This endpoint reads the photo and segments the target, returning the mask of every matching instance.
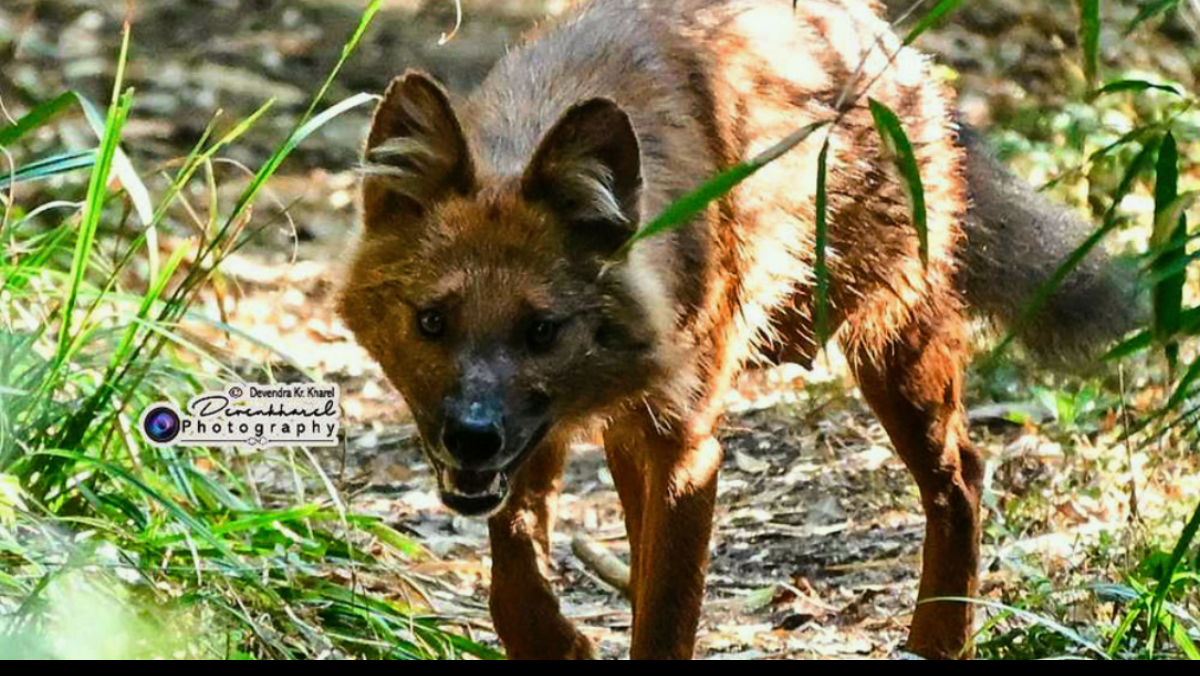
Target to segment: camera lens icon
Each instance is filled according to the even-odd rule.
[[[179,414],[171,408],[163,407],[157,407],[148,412],[143,418],[143,431],[149,441],[156,444],[169,444],[181,434],[182,424]]]

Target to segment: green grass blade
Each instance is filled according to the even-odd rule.
[[[907,35],[904,41],[905,46],[911,45],[924,33],[936,25],[947,16],[956,10],[965,3],[965,0],[941,0]]]
[[[1100,88],[1093,95],[1094,99],[1105,95],[1130,92],[1139,93],[1150,91],[1160,91],[1172,94],[1180,97],[1184,96],[1183,92],[1175,86],[1134,79],[1129,79],[1111,82]]]
[[[411,558],[420,558],[428,556],[427,550],[419,543],[400,533],[380,520],[373,519],[356,524],[382,541],[395,549],[405,556]]]
[[[3,285],[0,285],[0,292],[20,290],[24,288],[32,277],[40,273],[47,261],[63,248],[71,232],[68,227],[59,227],[52,232],[44,243],[38,247],[32,255],[24,259],[17,265],[6,272]]]
[[[59,355],[61,364],[71,343],[72,317],[76,308],[79,292],[90,264],[96,236],[108,194],[107,185],[117,144],[132,103],[132,95],[126,94],[119,99],[109,115],[109,130],[100,149],[89,186],[84,214],[79,230],[71,272],[72,280],[66,287],[65,301],[59,338]]]
[[[828,215],[828,193],[827,189],[828,157],[831,139],[827,138],[818,157],[818,181],[816,197],[815,259],[814,270],[816,284],[815,313],[814,325],[819,344],[824,345],[828,339],[828,305],[829,275],[827,257]]]
[[[1099,75],[1101,22],[1100,11],[1100,0],[1077,0],[1080,9],[1081,21],[1079,39],[1083,51],[1084,71],[1089,91],[1095,90]]]
[[[1154,339],[1152,330],[1145,330],[1122,342],[1113,348],[1102,357],[1102,361],[1111,361],[1126,358],[1150,348],[1154,343]]]
[[[1154,329],[1150,328],[1140,332],[1129,338],[1110,350],[1102,359],[1106,361],[1124,358],[1150,348],[1154,343]],[[1200,334],[1200,307],[1186,309],[1181,315],[1179,331],[1181,335],[1195,336]]]
[[[1191,394],[1191,387],[1200,377],[1200,357],[1197,357],[1189,367],[1177,385],[1171,397],[1165,407],[1165,413],[1169,413],[1178,409],[1187,399]]]
[[[1162,578],[1158,582],[1150,615],[1149,637],[1148,642],[1149,649],[1153,651],[1161,613],[1176,573],[1196,538],[1197,534],[1200,529],[1200,505],[1198,505],[1175,546]]]
[[[750,163],[742,163],[704,183],[700,188],[686,195],[672,204],[630,239],[618,253],[618,257],[628,252],[636,242],[674,230],[686,224],[709,205],[729,193],[739,184],[754,174],[759,168]]]
[[[114,157],[114,172],[132,203],[143,225],[150,226],[153,217],[154,210],[148,189],[134,168],[128,157],[118,144]],[[106,127],[105,120],[95,105],[86,97],[80,94],[75,94],[85,113],[85,117],[93,131],[99,139],[103,139]]]
[[[929,240],[925,191],[914,149],[898,116],[887,106],[875,99],[870,99],[870,108],[878,131],[886,147],[891,153],[897,169],[909,195],[913,224],[917,232],[920,244],[920,256],[923,264],[928,265],[929,253]]]
[[[62,364],[71,343],[72,316],[76,306],[79,292],[91,258],[96,231],[99,225],[107,193],[108,180],[125,121],[132,106],[132,97],[131,93],[121,94],[130,41],[130,28],[126,23],[114,86],[113,101],[108,114],[104,135],[89,185],[87,198],[72,265],[72,283],[67,287],[58,344],[58,364]]]
[[[139,322],[146,319],[154,305],[160,300],[173,276],[184,259],[190,252],[189,247],[179,246],[168,261],[142,298],[140,306],[137,312],[135,321],[131,321],[121,341],[112,354],[112,363],[119,365],[127,360],[140,326]]]
[[[1136,16],[1126,25],[1125,34],[1128,35],[1134,31],[1140,26],[1151,19],[1164,13],[1180,3],[1181,0],[1150,0],[1142,4]]]
[[[1118,626],[1109,643],[1108,653],[1110,658],[1115,658],[1123,642],[1136,621],[1144,612],[1143,604],[1140,603],[1126,613]]]
[[[113,159],[113,171],[133,205],[141,223],[145,227],[150,276],[156,277],[159,269],[159,259],[157,229],[154,224],[154,207],[147,188],[118,142]],[[87,121],[98,138],[103,139],[105,135],[106,124],[95,105],[85,96],[77,94],[79,102],[84,111]]]
[[[1179,155],[1174,133],[1168,132],[1161,143],[1156,167],[1155,202],[1155,219],[1151,250],[1155,252],[1151,270],[1157,272],[1178,267],[1178,272],[1166,276],[1155,283],[1153,291],[1153,317],[1155,338],[1166,352],[1171,369],[1175,368],[1178,356],[1178,344],[1174,340],[1181,327],[1181,317],[1183,310],[1183,294],[1187,274],[1185,268],[1180,268],[1180,263],[1186,261],[1187,219],[1182,212],[1192,200],[1183,200],[1184,204],[1179,204]]]
[[[96,161],[97,150],[66,153],[48,157],[20,167],[14,172],[0,176],[0,190],[7,190],[14,185],[42,180],[93,167]]]
[[[726,195],[741,183],[809,138],[815,132],[828,125],[829,121],[821,121],[803,127],[763,153],[715,176],[690,193],[670,205],[660,214],[642,228],[624,244],[614,257],[619,260],[625,256],[637,242],[677,229],[687,224],[712,203]]]
[[[0,129],[0,147],[7,147],[18,141],[27,134],[47,124],[63,112],[75,101],[73,93],[64,93],[53,99],[39,105],[13,124]]]
[[[1200,661],[1200,651],[1189,635],[1186,625],[1175,618],[1170,618],[1170,632],[1172,639],[1189,660],[1196,661]]]
[[[273,527],[274,523],[295,522],[300,522],[320,512],[322,508],[318,505],[302,505],[297,507],[281,510],[267,511],[250,513],[241,518],[213,527],[212,532],[217,535],[222,535],[247,531],[256,531],[266,527]]]

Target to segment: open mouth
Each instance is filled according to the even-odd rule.
[[[442,501],[448,508],[466,516],[483,516],[490,515],[499,509],[507,498],[510,488],[507,474],[501,471],[487,472],[477,472],[443,467],[438,469],[438,479]]]
[[[550,429],[549,425],[544,425],[537,431],[519,454],[509,462],[503,470],[489,471],[474,471],[444,466],[432,453],[428,456],[436,472],[442,501],[445,506],[462,515],[471,517],[492,516],[503,506],[510,492],[509,478],[540,445]]]

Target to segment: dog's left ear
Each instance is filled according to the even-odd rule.
[[[641,157],[639,142],[628,115],[609,99],[593,99],[570,108],[543,139],[523,177],[522,189],[527,199],[547,204],[565,221],[590,239],[598,239],[612,253],[637,231],[641,215],[639,205],[642,187]]]

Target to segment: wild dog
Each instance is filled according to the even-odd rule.
[[[1078,225],[1006,174],[955,129],[953,99],[920,53],[902,46],[867,0],[713,0],[594,0],[538,32],[503,58],[477,92],[458,102],[426,75],[410,71],[389,86],[369,131],[364,167],[362,236],[340,295],[340,314],[410,405],[446,505],[467,515],[488,515],[494,562],[490,603],[497,632],[512,658],[587,658],[590,645],[564,617],[538,563],[548,548],[566,450],[574,437],[599,431],[625,513],[632,554],[633,657],[690,658],[700,615],[721,449],[715,437],[723,395],[742,368],[787,360],[810,365],[819,348],[813,325],[817,159],[825,134],[815,135],[713,204],[685,228],[638,242],[627,255],[616,255],[647,220],[712,176],[756,154],[802,126],[830,118],[828,173],[829,320],[867,400],[916,480],[928,519],[919,599],[973,596],[978,582],[982,461],[970,442],[962,398],[968,304],[1009,319],[1064,252]],[[1127,320],[1119,287],[1101,263],[1090,267],[1057,297],[1029,336],[1055,350],[1099,324],[1113,330]],[[923,263],[907,195],[872,121],[867,95],[898,112],[914,145],[928,203],[928,258]],[[927,658],[970,656],[973,612],[966,602],[930,602],[916,606],[908,648]]]

